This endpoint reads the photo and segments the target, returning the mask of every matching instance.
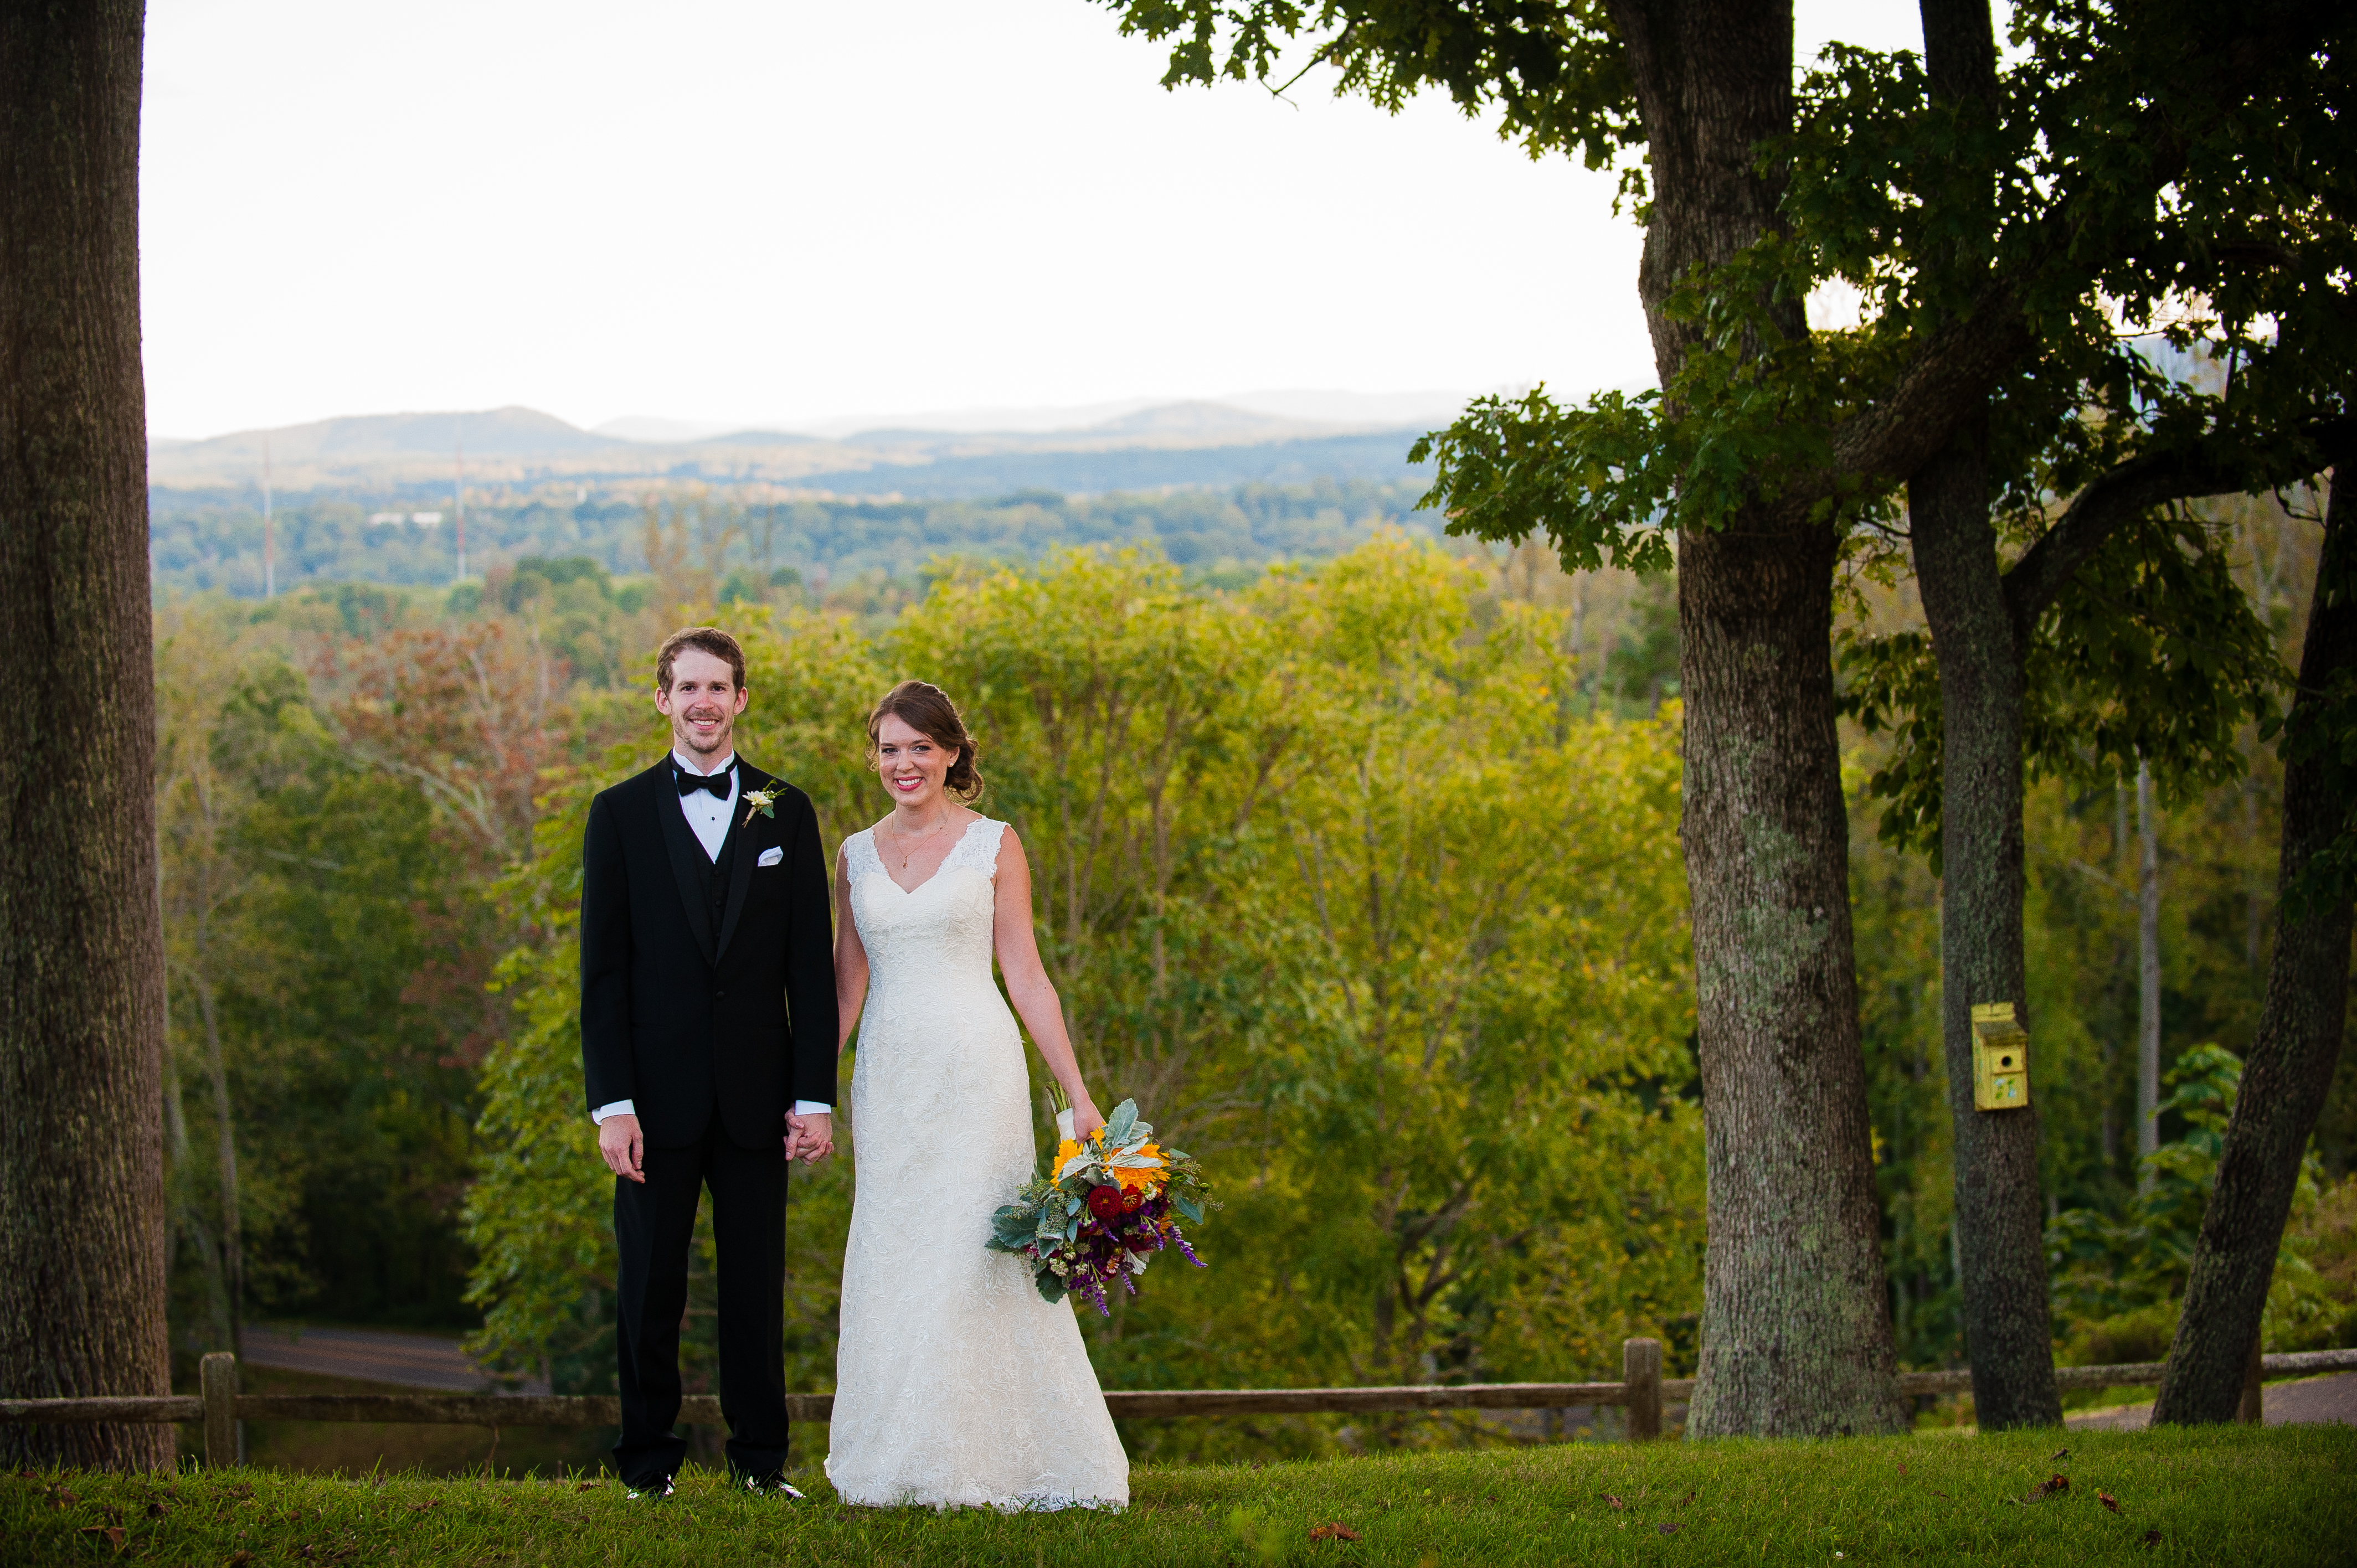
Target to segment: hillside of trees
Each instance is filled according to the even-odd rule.
[[[1324,557],[1351,548],[1383,527],[1437,533],[1437,519],[1415,510],[1425,487],[1410,478],[1335,478],[1310,475],[1295,481],[1087,494],[1039,489],[1003,489],[979,499],[834,496],[817,499],[758,486],[694,481],[468,486],[466,520],[468,575],[479,575],[531,557],[586,557],[612,576],[658,571],[665,553],[686,553],[733,597],[753,596],[774,583],[801,583],[821,592],[917,574],[937,555],[1028,561],[1055,546],[1146,540],[1191,573],[1239,581],[1265,562]],[[378,494],[330,488],[275,497],[272,524],[276,587],[360,582],[409,586],[447,585],[457,580],[457,504],[447,484],[394,486]],[[263,498],[257,487],[234,491],[157,489],[150,496],[151,564],[157,595],[214,591],[248,599],[264,592]],[[1178,451],[1143,456],[1190,461],[1200,455]]]

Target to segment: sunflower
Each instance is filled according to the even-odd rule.
[[[1116,1178],[1125,1188],[1142,1191],[1155,1185],[1164,1174],[1161,1152],[1157,1144],[1147,1142],[1128,1152],[1157,1161],[1154,1168],[1112,1167],[1108,1173]]]

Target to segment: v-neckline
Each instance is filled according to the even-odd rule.
[[[932,873],[913,887],[902,887],[883,862],[873,827],[869,831],[870,841],[887,881],[906,897],[911,897],[936,879],[947,866],[948,862],[975,826],[986,819],[977,814],[952,843]]]

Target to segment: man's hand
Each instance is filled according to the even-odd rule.
[[[608,1117],[597,1126],[599,1153],[610,1169],[619,1176],[643,1185],[645,1181],[643,1171],[644,1141],[639,1118],[635,1114],[620,1113]]]
[[[821,1112],[800,1114],[789,1112],[786,1118],[787,1130],[784,1140],[784,1154],[788,1163],[798,1157],[807,1165],[812,1165],[834,1153],[831,1114]]]

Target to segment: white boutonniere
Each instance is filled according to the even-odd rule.
[[[766,817],[774,818],[774,807],[779,791],[775,787],[764,789],[749,790],[743,797],[748,808],[744,822],[748,823],[756,811]]]

